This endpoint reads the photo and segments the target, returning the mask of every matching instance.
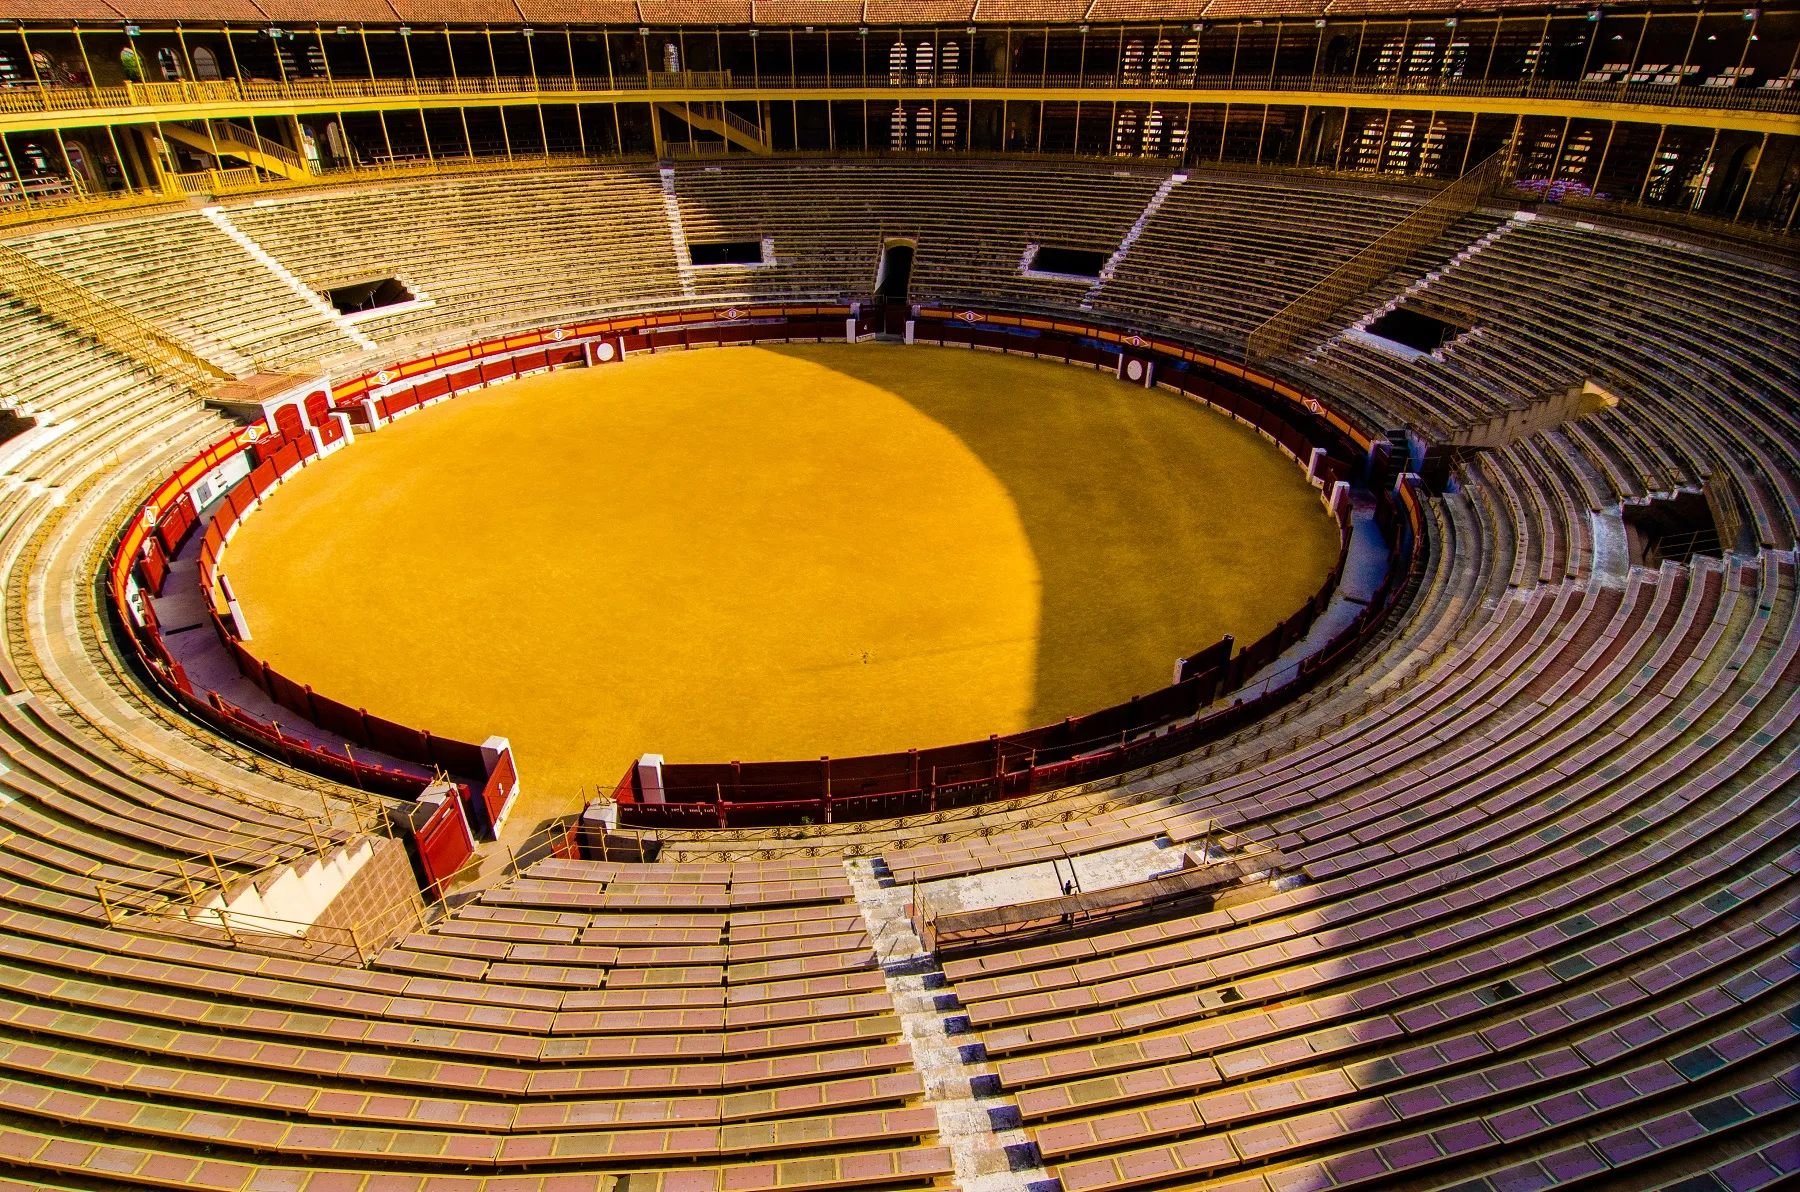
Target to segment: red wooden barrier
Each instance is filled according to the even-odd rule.
[[[441,897],[445,885],[464,865],[474,850],[473,839],[464,813],[462,799],[453,793],[439,804],[438,808],[415,833],[415,841],[426,880],[426,894],[433,898]]]
[[[1041,779],[1071,782],[1144,762],[1146,756],[1197,738],[1198,724],[1240,723],[1294,694],[1284,688],[1175,730],[1168,726],[1212,702],[1220,689],[1274,657],[1307,632],[1340,578],[1342,559],[1323,590],[1269,635],[1228,661],[1184,668],[1182,682],[1111,708],[1028,732],[931,750],[818,762],[759,763],[751,767],[665,767],[665,791],[673,800],[654,809],[670,823],[789,822],[794,815],[882,815],[968,803],[1030,790]],[[1353,470],[1343,459],[1360,459],[1368,438],[1292,387],[1198,351],[1089,326],[998,314],[963,320],[960,312],[920,311],[915,336],[925,342],[970,343],[1103,367],[1116,367],[1123,351],[1155,361],[1158,379],[1256,426],[1305,463],[1318,443],[1339,458],[1323,457],[1314,475],[1328,486]],[[582,360],[584,338],[600,335],[632,352],[653,346],[764,340],[841,339],[847,308],[835,306],[757,308],[751,316],[773,320],[752,325],[711,310],[628,316],[478,343],[366,374],[334,388],[340,408],[360,408],[362,396],[399,378],[424,377],[373,404],[387,418],[417,403],[518,373]],[[410,761],[476,777],[487,770],[480,748],[393,723],[329,700],[261,665],[213,614],[214,627],[246,674],[281,704],[347,739]],[[184,489],[252,440],[234,432],[191,460],[156,491],[157,523],[129,526],[113,559],[114,601],[123,601],[124,578],[135,564],[147,581],[157,564],[141,547],[151,533],[166,556],[173,556],[196,521]],[[283,435],[258,446],[253,474],[233,489],[207,532],[200,560],[201,583],[209,588],[224,535],[251,501],[316,452],[290,406],[277,415]],[[1379,492],[1377,517],[1393,546],[1392,559],[1416,565],[1417,499],[1406,489],[1398,499]],[[1358,636],[1386,615],[1388,599],[1401,587],[1392,571],[1375,602],[1300,671],[1308,675],[1354,647]],[[194,698],[179,667],[168,661],[152,618],[142,634],[125,626],[157,673]],[[271,738],[286,755],[308,748],[238,713],[233,722],[260,741]],[[499,765],[469,810],[479,819],[507,782]],[[333,443],[342,433],[316,393],[311,401],[321,439]],[[338,777],[346,763],[330,755],[313,766]],[[417,790],[418,779],[388,771],[404,789]]]
[[[160,544],[154,537],[147,540],[137,564],[140,583],[153,595],[160,596],[168,573],[168,565]]]
[[[517,775],[510,748],[502,752],[482,792],[482,800],[489,826],[498,824],[508,801],[514,793],[517,785]]]

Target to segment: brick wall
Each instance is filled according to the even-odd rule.
[[[365,955],[375,955],[401,933],[416,928],[421,921],[423,904],[415,875],[403,842],[392,838],[373,838],[374,853],[316,919],[316,927],[356,930],[356,939]],[[335,938],[337,931],[320,932],[323,938]]]

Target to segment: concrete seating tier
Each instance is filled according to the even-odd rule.
[[[1477,211],[1337,315],[1279,369],[1335,400],[1373,435],[1404,425],[1433,440],[1592,379],[1620,404],[1451,461],[1448,491],[1426,502],[1426,551],[1405,607],[1328,681],[1261,725],[1117,782],[899,822],[666,835],[654,864],[548,858],[485,882],[368,955],[248,946],[201,921],[174,932],[149,911],[195,884],[226,884],[349,837],[335,791],[184,725],[139,688],[83,589],[119,509],[226,424],[187,394],[20,304],[0,305],[0,399],[48,424],[0,488],[0,1055],[0,1186],[694,1191],[1060,1185],[1064,1192],[1364,1188],[1770,1188],[1794,1177],[1800,913],[1800,604],[1792,549],[1800,518],[1800,351],[1792,272],[1759,259],[1578,222],[1549,209]],[[17,237],[19,248],[238,370],[382,364],[435,340],[625,308],[870,297],[883,237],[917,241],[913,299],[1075,312],[1239,351],[1248,331],[1408,212],[1421,196],[1385,185],[1045,164],[727,160],[485,175],[292,194],[224,214],[305,288],[399,276],[420,301],[347,323],[329,316],[203,214],[189,211]],[[945,890],[990,892],[1143,854],[1238,862],[1244,878],[1201,897],[929,955],[906,914]],[[1749,531],[1726,549],[1636,567],[1617,553],[1619,507],[1729,476]],[[1352,332],[1396,301],[1457,316],[1470,328],[1434,355],[1407,356]],[[1104,279],[1033,278],[1021,266],[1030,243],[1116,254]],[[685,241],[765,239],[773,265],[692,267]]]

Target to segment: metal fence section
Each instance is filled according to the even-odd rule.
[[[232,377],[230,373],[145,319],[42,266],[14,248],[0,245],[0,289],[49,317],[59,321],[149,369],[153,373],[201,394]]]
[[[97,109],[140,109],[207,104],[303,102],[307,100],[509,96],[529,100],[546,93],[609,95],[641,91],[736,91],[748,99],[760,92],[892,90],[898,92],[981,90],[1091,92],[1098,96],[1113,92],[1241,92],[1384,97],[1511,99],[1633,104],[1728,111],[1800,112],[1800,89],[1731,89],[1624,82],[1597,83],[1527,79],[1452,79],[1423,76],[1367,76],[1167,73],[1141,75],[872,70],[853,74],[736,73],[729,71],[680,71],[611,76],[571,75],[326,79],[186,81],[95,86],[21,86],[0,90],[0,113],[52,112]]]
[[[1348,302],[1369,289],[1423,247],[1440,237],[1455,221],[1475,210],[1483,195],[1494,189],[1505,172],[1506,152],[1491,157],[1442,190],[1253,331],[1248,338],[1247,351],[1251,360],[1265,360],[1286,353],[1308,332],[1317,327]]]

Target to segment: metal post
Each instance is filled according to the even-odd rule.
[[[507,124],[504,103],[497,103],[496,108],[500,120],[506,155],[509,162],[513,160],[513,154],[510,142],[510,134]],[[484,24],[484,34],[489,52],[490,73],[498,88],[497,64],[494,59],[492,43],[491,28]]]
[[[454,58],[454,44],[447,25],[443,29],[451,69],[454,91],[460,94],[460,80]],[[466,107],[459,101],[457,108],[465,136],[465,151],[472,161],[474,155],[472,140],[466,116]],[[490,65],[491,63],[491,44],[490,46]]]
[[[1636,203],[1642,205],[1647,194],[1648,184],[1655,171],[1660,150],[1666,136],[1667,124],[1659,126],[1659,136],[1650,158],[1649,163],[1641,183]]]
[[[99,106],[95,79],[90,59],[85,48],[85,43],[81,35],[81,28],[77,25],[74,30],[78,48],[81,55],[86,73],[90,91],[95,92],[95,107]]]
[[[1732,218],[1735,223],[1740,219],[1750,191],[1754,184],[1755,178],[1767,149],[1769,133],[1765,131],[1757,152],[1756,160],[1751,163],[1750,176],[1746,179],[1742,195],[1733,211]]]
[[[422,93],[418,83],[415,64],[410,51],[410,34],[402,35],[402,44],[408,64],[413,96],[417,102],[416,106],[421,122],[421,127],[429,165],[435,161],[430,138],[428,123],[422,101]]]

